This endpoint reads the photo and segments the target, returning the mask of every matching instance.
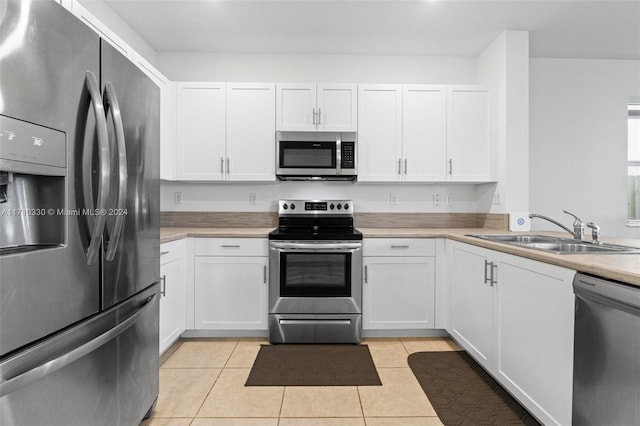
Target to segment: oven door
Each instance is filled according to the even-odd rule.
[[[289,313],[304,314],[361,314],[362,298],[362,243],[358,241],[340,242],[289,242],[271,241],[270,246],[270,286],[269,290],[270,314],[285,314]]]

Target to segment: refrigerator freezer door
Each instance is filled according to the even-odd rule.
[[[66,136],[66,163],[65,194],[61,203],[65,211],[74,212],[89,206],[83,196],[83,182],[91,170],[83,171],[75,166],[82,163],[86,128],[90,136],[90,143],[94,145],[95,131],[95,119],[86,83],[87,70],[99,75],[99,37],[54,1],[22,2],[18,0],[9,0],[0,14],[0,85],[0,114],[61,131]],[[63,214],[64,243],[61,247],[0,256],[0,357],[22,346],[81,320],[99,310],[100,299],[99,262],[87,266],[86,252],[89,244],[91,230],[86,216],[66,214],[45,208],[46,214]],[[24,12],[30,15],[24,28],[16,24]],[[12,232],[3,228],[6,222],[0,222],[0,232]],[[44,190],[39,199],[43,202],[47,195]],[[2,45],[3,41],[14,40],[8,45]]]
[[[120,305],[40,343],[36,346],[18,353],[0,362],[0,425],[44,425],[137,425],[155,402],[159,391],[158,328],[159,285],[157,284]]]
[[[160,89],[136,67],[109,44],[103,41],[101,49],[102,55],[102,73],[101,82],[106,103],[111,151],[111,194],[104,243],[105,251],[111,241],[117,241],[118,216],[124,215],[124,225],[112,261],[105,255],[103,279],[103,309],[112,306],[159,280],[159,183]],[[121,119],[126,152],[118,151],[118,115]],[[127,195],[123,211],[118,211],[119,194]],[[126,180],[119,165],[126,156]],[[121,182],[126,182],[126,191],[118,191]],[[120,114],[114,113],[114,99],[116,99]]]

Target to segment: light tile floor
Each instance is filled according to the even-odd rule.
[[[461,350],[456,344],[447,338],[390,338],[386,339],[365,339],[362,343],[368,345],[383,385],[378,386],[328,387],[244,387],[245,382],[261,344],[268,344],[264,339],[208,339],[182,341],[175,352],[162,364],[160,371],[160,395],[152,418],[143,422],[142,426],[362,426],[423,426],[442,425],[430,403],[407,364],[408,354],[421,351]]]

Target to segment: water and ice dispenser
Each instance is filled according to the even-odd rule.
[[[19,120],[0,114],[0,255],[17,253],[63,245],[65,241],[65,180],[67,172],[66,157],[66,138],[63,132]]]

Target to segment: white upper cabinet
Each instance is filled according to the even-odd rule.
[[[357,131],[357,86],[350,84],[333,84],[329,85],[317,84],[296,84],[286,83],[277,85],[276,116],[276,124],[277,130],[290,131]]]
[[[495,125],[491,107],[491,93],[488,89],[477,86],[408,85],[401,86],[386,85],[359,85],[358,104],[359,175],[357,180],[384,182],[486,182],[492,180]]]
[[[402,85],[358,85],[358,181],[397,181],[401,179],[402,155]]]
[[[494,149],[494,141],[495,125],[492,110],[491,92],[486,88],[474,86],[452,86],[448,88],[447,105],[447,148],[449,181],[464,182],[482,182],[491,181],[493,177],[493,167],[492,160]]]
[[[344,85],[334,85],[317,84],[317,130],[334,131],[357,131],[357,86],[348,84]]]
[[[446,91],[444,86],[418,85],[403,86],[402,151],[402,180],[414,182],[429,181],[445,181],[447,177],[445,160],[447,150],[446,127]]]
[[[227,166],[225,149],[226,133],[226,85],[222,83],[205,83],[183,82],[177,84],[177,133],[176,137],[177,151],[177,178],[181,180],[223,180]]]
[[[176,138],[177,154],[177,178],[181,180],[222,181],[275,181],[275,85],[256,83],[204,83],[182,82],[177,86],[177,134]]]
[[[275,181],[275,84],[247,83],[227,83],[227,106],[226,110],[227,130],[226,150],[229,163],[227,172],[229,181]]]

